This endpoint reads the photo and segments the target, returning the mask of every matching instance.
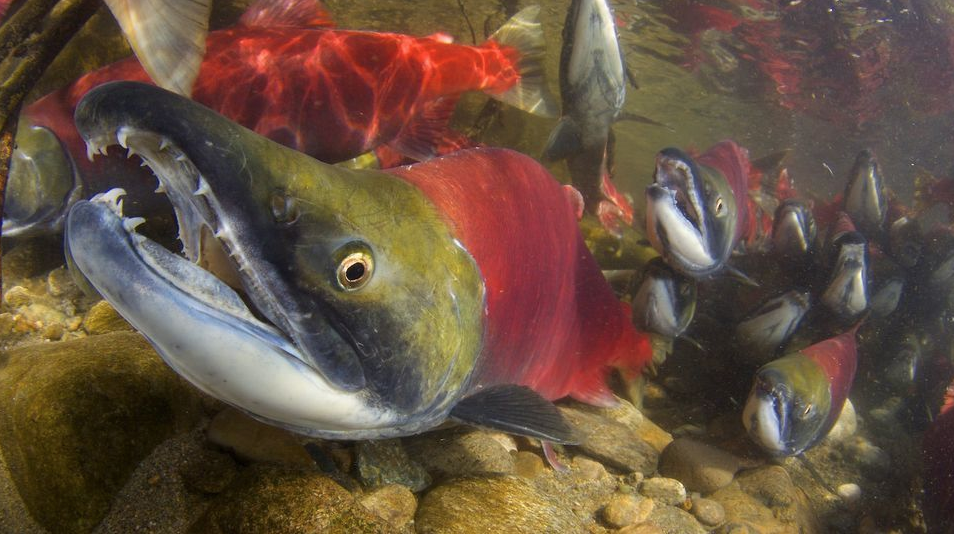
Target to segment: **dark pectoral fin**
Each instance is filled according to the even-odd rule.
[[[563,444],[572,444],[578,442],[573,429],[554,405],[526,386],[510,385],[499,385],[486,388],[464,399],[451,410],[450,417],[464,423]]]

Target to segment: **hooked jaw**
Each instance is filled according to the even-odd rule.
[[[710,253],[706,236],[692,219],[686,217],[685,212],[678,207],[677,193],[658,184],[649,184],[646,190],[647,206],[647,232],[651,244],[675,269],[694,277],[705,276],[718,268],[718,261]]]
[[[310,366],[293,342],[275,328],[257,319],[234,291],[210,273],[172,253],[134,231],[142,219],[127,219],[122,216],[122,190],[115,189],[90,201],[81,201],[74,206],[67,219],[66,245],[72,260],[95,288],[116,307],[118,312],[144,333],[170,367],[205,392],[244,410],[259,419],[307,434],[329,437],[360,435],[360,430],[392,425],[396,415],[379,408],[368,393],[343,391]]]
[[[214,112],[175,95],[146,85],[128,82],[115,82],[95,88],[78,104],[75,116],[77,127],[86,142],[90,154],[103,153],[108,145],[119,144],[141,158],[156,174],[160,182],[159,190],[164,191],[174,207],[186,256],[193,260],[200,259],[200,250],[213,238],[237,273],[252,304],[301,348],[304,359],[339,389],[355,392],[365,386],[365,379],[353,349],[315,309],[302,302],[302,295],[284,279],[284,274],[270,255],[268,248],[277,238],[262,230],[268,226],[260,218],[234,216],[239,213],[256,214],[251,205],[244,209],[240,206],[264,196],[251,189],[264,180],[256,179],[268,174],[251,155],[264,151],[263,143],[269,142],[233,124]]]

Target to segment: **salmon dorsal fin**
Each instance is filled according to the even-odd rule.
[[[331,15],[320,1],[316,0],[257,0],[246,11],[242,16],[239,23],[247,27],[273,28],[278,27],[307,28],[331,28],[335,25]]]
[[[159,0],[104,0],[120,26],[122,31],[144,69],[155,83],[161,87],[187,97],[191,95],[192,87],[197,76],[205,51],[205,45],[212,0],[193,0],[177,2],[167,2]]]

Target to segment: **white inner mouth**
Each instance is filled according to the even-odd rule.
[[[704,270],[717,263],[709,251],[701,231],[686,218],[676,205],[675,193],[667,188],[669,195],[668,199],[650,203],[647,209],[647,224],[650,241],[656,250],[664,255],[668,253],[675,254],[682,261],[694,269]],[[664,245],[660,234],[664,230],[668,241],[668,250]]]

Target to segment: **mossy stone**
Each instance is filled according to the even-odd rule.
[[[571,510],[569,505],[543,493],[532,484],[521,477],[506,475],[483,477],[466,477],[453,480],[434,488],[421,500],[416,517],[416,530],[420,533],[524,532],[551,532],[572,533],[585,531],[583,523]]]
[[[206,534],[277,533],[288,534],[324,532],[371,533],[393,532],[389,525],[359,504],[349,492],[330,478],[318,472],[302,469],[256,465],[245,470],[227,490],[216,497],[205,514],[190,527],[192,534]]]
[[[32,516],[51,532],[88,532],[104,517],[116,492],[121,488],[138,463],[160,443],[177,433],[191,428],[198,421],[199,401],[195,391],[167,367],[140,334],[123,332],[59,342],[20,347],[0,355],[0,444],[19,492]]]

